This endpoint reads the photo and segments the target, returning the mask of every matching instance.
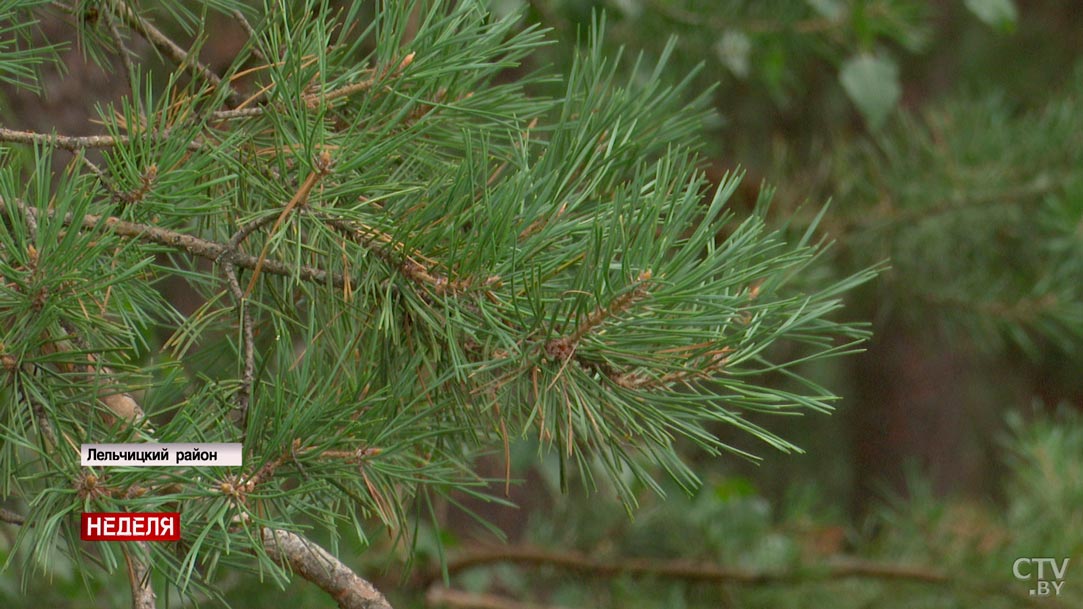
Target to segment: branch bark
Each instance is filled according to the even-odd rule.
[[[622,574],[648,575],[693,581],[744,583],[765,583],[779,578],[779,574],[730,568],[698,561],[676,560],[671,561],[652,559],[627,559],[619,561],[598,560],[574,551],[555,551],[528,546],[505,546],[501,547],[479,547],[465,552],[448,560],[447,573],[453,574],[475,567],[504,562],[532,566],[551,566],[594,576],[614,576]]]
[[[4,508],[0,508],[0,522],[21,526],[21,525],[25,524],[25,518],[21,515]]]
[[[258,257],[234,251],[228,245],[164,228],[125,221],[115,217],[87,214],[80,218],[67,216],[63,221],[70,225],[77,225],[87,229],[103,228],[119,236],[158,244],[215,262],[228,258],[234,266],[249,269],[257,268]],[[264,272],[287,277],[297,276],[301,280],[324,284],[329,281],[336,287],[343,287],[347,281],[343,275],[304,265],[292,266],[278,260],[269,259],[264,261],[262,268]],[[0,197],[0,207],[13,203],[31,218],[40,212],[20,201],[8,202]]]
[[[133,135],[122,135],[116,136],[106,135],[72,136],[19,130],[0,127],[0,141],[5,142],[23,144],[45,144],[73,152],[86,149],[105,148],[127,145],[132,139]],[[162,140],[169,136],[169,129],[162,132],[145,132],[136,134],[137,137],[151,138],[157,141]],[[187,149],[195,151],[202,148],[202,144],[194,141],[188,143]],[[101,176],[101,170],[94,172]]]
[[[186,68],[194,75],[200,78],[217,88],[224,86],[228,92],[230,101],[233,106],[239,106],[243,101],[239,94],[208,67],[192,56],[152,24],[138,15],[124,0],[112,0],[109,4],[109,10],[123,21],[128,28],[136,32],[162,53],[180,66]]]
[[[125,136],[116,137],[108,135],[82,136],[68,136],[11,129],[0,127],[0,141],[25,144],[49,144],[70,151],[76,151],[88,148],[106,148],[129,143],[129,137]]]
[[[144,557],[149,557],[149,548],[146,542],[135,542],[134,545],[138,551],[125,547],[124,552],[127,563],[132,594],[132,609],[156,609],[156,596],[151,581],[149,564],[144,562]]]
[[[321,547],[299,535],[289,531],[264,528],[262,534],[264,548],[273,560],[321,588],[335,599],[341,609],[393,609],[388,601],[371,583],[357,575],[348,567]]]

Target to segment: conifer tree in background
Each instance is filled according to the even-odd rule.
[[[725,206],[740,177],[728,176],[712,191],[698,167],[698,133],[708,116],[702,97],[664,84],[665,62],[636,64],[633,79],[617,77],[620,58],[600,52],[601,22],[563,76],[533,70],[528,59],[547,39],[512,16],[494,19],[478,1],[354,3],[333,11],[322,2],[269,2],[261,9],[230,0],[143,6],[124,0],[74,3],[10,0],[0,3],[0,78],[11,85],[36,90],[40,70],[61,44],[80,44],[88,58],[108,66],[118,54],[130,91],[119,104],[98,109],[99,136],[26,131],[15,116],[3,116],[0,185],[0,343],[4,380],[0,388],[0,474],[5,521],[19,527],[7,566],[29,577],[49,577],[49,558],[63,552],[87,580],[127,572],[136,607],[152,607],[173,592],[185,598],[216,598],[216,582],[238,568],[282,585],[292,571],[326,590],[342,607],[387,607],[380,593],[332,555],[341,534],[367,542],[388,532],[409,546],[413,528],[439,495],[483,494],[487,483],[474,469],[474,458],[528,434],[559,458],[561,474],[603,472],[631,509],[637,486],[653,486],[659,470],[691,489],[698,480],[678,455],[677,445],[692,444],[712,455],[744,452],[718,439],[719,424],[734,426],[781,450],[796,448],[762,426],[761,413],[829,410],[834,395],[792,371],[794,364],[851,352],[866,335],[861,327],[834,320],[843,292],[873,276],[870,270],[812,287],[799,278],[817,263],[822,247],[811,235],[766,227],[763,200],[750,217],[737,217]],[[244,442],[243,468],[83,468],[78,455],[81,443],[146,442]],[[178,543],[80,543],[77,522],[82,511],[179,511],[184,535]],[[211,14],[235,19],[250,35],[227,70],[218,73],[199,59]],[[182,281],[200,294],[201,307],[185,316],[158,289],[165,280]],[[72,26],[70,39],[41,42],[34,21],[47,12],[62,12]],[[157,71],[128,47],[144,40],[168,66]],[[767,373],[790,380],[785,388],[761,383]],[[328,538],[328,551],[306,538]]]

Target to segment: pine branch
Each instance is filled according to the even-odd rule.
[[[107,13],[103,16],[110,35],[116,45],[126,75],[130,93],[135,93],[134,82],[136,71],[132,59],[133,53],[129,50],[119,29],[112,15]]]
[[[574,355],[581,340],[608,320],[619,315],[647,296],[647,285],[653,274],[649,269],[641,272],[630,290],[616,298],[606,307],[599,307],[592,311],[582,323],[569,335],[553,339],[547,342],[545,349],[546,354],[555,360],[568,360]]]
[[[54,134],[46,134],[27,131],[21,131],[0,127],[0,141],[27,144],[46,144],[71,151],[76,151],[88,148],[105,148],[127,144],[130,140],[130,136],[120,136],[116,137],[107,135],[85,136],[66,136]]]
[[[237,251],[239,247],[247,237],[257,230],[277,220],[277,216],[267,215],[252,221],[242,226],[231,238],[227,245],[228,250],[231,252]]]
[[[611,373],[607,375],[615,384],[628,389],[654,389],[680,383],[686,383],[696,379],[702,379],[709,378],[713,372],[721,371],[729,361],[729,355],[734,350],[727,346],[716,350],[704,361],[698,362],[699,366],[692,367],[696,362],[689,362],[685,369],[678,370],[666,373],[659,376],[653,376],[640,372],[628,372],[616,374]]]
[[[303,206],[307,203],[310,192],[322,178],[330,174],[333,160],[328,152],[324,151],[313,161],[313,170],[307,177],[298,190],[283,209],[271,229],[271,235],[275,233],[289,214],[298,206]],[[244,293],[245,298],[251,294],[256,284],[270,247],[270,239],[268,239],[260,253],[247,288]]]
[[[1044,316],[1056,311],[1062,304],[1055,293],[1046,293],[1031,297],[1021,297],[1013,301],[987,300],[973,300],[954,295],[945,295],[923,291],[917,293],[918,298],[932,307],[970,311],[1009,323],[1022,325],[1032,323]]]
[[[21,526],[26,523],[25,517],[21,515],[4,508],[0,508],[0,522]]]
[[[370,77],[360,82],[344,86],[325,92],[312,93],[304,96],[303,99],[308,107],[313,109],[319,106],[321,102],[325,104],[331,101],[357,93],[368,91],[378,82],[389,76],[399,76],[414,61],[415,53],[411,52],[404,57],[397,65],[392,72],[387,65],[382,71],[369,70]]]
[[[11,375],[18,397],[30,407],[47,450],[54,450],[58,444],[57,435],[44,406],[40,401],[31,397],[25,389],[17,376]],[[23,214],[31,242],[38,242],[39,226],[35,217],[31,214]],[[14,373],[19,365],[16,358],[4,352],[0,357],[4,371]],[[36,251],[31,249],[29,258],[32,265],[36,263],[37,258]]]
[[[523,602],[492,594],[474,593],[434,585],[426,594],[425,600],[430,607],[442,607],[452,609],[564,609],[558,606]]]
[[[98,393],[98,399],[119,419],[141,426],[144,420],[143,412],[137,401],[127,392],[114,390],[112,380],[114,373],[109,367],[103,366],[93,354],[93,349],[82,337],[75,326],[61,317],[59,324],[67,335],[58,341],[46,335],[47,340],[43,343],[43,350],[50,354],[72,351],[72,344],[86,354],[85,363],[74,364],[69,362],[60,365],[67,372],[76,373],[103,388]],[[36,401],[24,395],[37,419],[44,437],[49,445],[56,446],[56,436],[42,406]],[[35,210],[23,204],[17,204],[32,236],[36,239],[38,228]],[[31,244],[28,254],[28,263],[31,273],[37,273],[39,254]],[[40,307],[48,295],[42,290],[33,296],[36,309]],[[12,360],[10,366],[14,367],[18,363]],[[4,202],[0,198],[0,206]],[[5,366],[10,365],[5,360]]]
[[[280,565],[289,569],[321,588],[335,599],[341,609],[392,609],[387,600],[371,583],[360,577],[347,566],[318,545],[293,532],[266,528],[261,532],[264,548],[269,556]]]
[[[856,578],[965,588],[978,595],[1011,598],[1034,607],[1065,609],[1063,605],[1054,599],[1032,597],[1009,588],[992,587],[961,580],[938,570],[920,565],[887,563],[845,558],[831,560],[805,569],[773,571],[729,568],[696,560],[629,559],[617,560],[599,560],[575,551],[557,551],[528,546],[504,546],[500,547],[475,547],[449,559],[446,565],[447,574],[453,575],[472,568],[502,563],[507,563],[538,567],[553,567],[592,577],[612,577],[632,575],[708,583],[725,583],[756,586],[800,583],[819,580],[832,580]],[[437,581],[442,575],[439,569],[424,575],[424,583]]]
[[[156,595],[153,588],[150,573],[150,566],[144,560],[143,556],[149,558],[149,547],[147,542],[133,542],[132,546],[122,545],[127,566],[132,594],[132,609],[156,609]]]
[[[211,121],[221,121],[260,116],[267,111],[266,106],[255,106],[255,107],[216,111],[211,113],[209,117]]]
[[[244,15],[240,10],[235,10],[230,13],[238,22],[249,38],[250,41],[255,39],[257,36],[255,30]],[[262,52],[255,44],[250,47],[253,56],[260,61],[267,62],[267,59]]]
[[[608,561],[595,559],[574,551],[556,551],[528,546],[505,546],[501,547],[476,547],[450,558],[446,566],[447,572],[453,575],[472,568],[499,563],[508,563],[532,566],[551,566],[586,575],[609,577],[621,575],[647,575],[692,581],[724,582],[753,584],[779,580],[780,574],[722,567],[699,561],[668,561],[653,559],[627,559],[619,561]],[[439,574],[429,574],[429,579],[435,579]],[[941,577],[934,574],[928,574],[933,577]]]
[[[121,19],[128,28],[138,33],[164,55],[168,57],[178,65],[187,69],[195,76],[201,78],[216,88],[225,86],[228,92],[230,103],[235,107],[244,102],[241,96],[208,67],[189,54],[152,24],[138,15],[124,0],[109,0],[107,4],[110,12]]]
[[[242,321],[244,368],[241,382],[241,386],[236,395],[237,410],[240,414],[240,426],[241,430],[247,430],[247,418],[254,380],[255,362],[255,352],[253,322],[250,308],[247,304],[245,295],[242,291],[238,281],[233,263],[228,258],[223,264],[223,269],[229,289],[236,302],[236,306],[240,309]]]
[[[325,223],[356,243],[366,248],[388,264],[398,269],[401,274],[416,284],[431,288],[438,294],[460,294],[479,284],[484,287],[498,286],[501,280],[499,276],[491,276],[480,282],[470,279],[454,280],[436,270],[436,264],[415,251],[408,251],[404,244],[396,241],[389,235],[373,227],[322,215],[318,215]]]
[[[74,325],[64,319],[60,321],[61,326],[68,335],[67,338],[83,351],[87,353],[87,365],[81,367],[88,376],[94,375],[96,384],[104,387],[98,394],[98,399],[119,419],[133,425],[142,426],[145,420],[143,410],[137,401],[127,391],[116,391],[108,388],[114,385],[112,381],[114,374],[110,368],[101,365],[92,354],[93,350],[80,335]],[[62,346],[58,346],[56,350],[64,350]]]
[[[44,144],[74,152],[86,149],[115,147],[129,144],[134,136],[128,135],[115,136],[105,135],[81,136],[68,136],[17,130],[0,127],[0,141],[5,142],[27,144]],[[156,140],[166,140],[170,135],[168,130],[162,133],[143,133],[139,137],[150,137]],[[202,144],[195,142],[190,142],[187,146],[189,150],[198,150],[202,148]]]
[[[0,362],[4,371],[8,373],[17,396],[24,403],[28,405],[38,427],[38,431],[44,441],[46,450],[53,451],[58,445],[58,440],[55,429],[49,419],[44,405],[38,400],[31,397],[22,384],[21,377],[13,375],[19,365],[14,356],[5,353],[0,356]]]
[[[164,246],[215,262],[227,256],[234,266],[251,270],[256,268],[259,261],[257,257],[230,250],[228,245],[164,228],[125,221],[115,217],[87,214],[80,218],[64,217],[64,223],[70,225],[79,225],[87,229],[103,228],[119,236]],[[286,277],[297,277],[304,281],[325,285],[329,282],[336,287],[344,287],[348,280],[340,273],[330,273],[325,270],[305,265],[293,266],[275,259],[265,259],[261,267],[263,272]],[[17,200],[14,204],[27,213],[33,215],[39,212]],[[0,206],[9,204],[0,197]]]

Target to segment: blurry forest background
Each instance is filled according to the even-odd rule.
[[[610,53],[631,67],[639,52],[656,61],[675,36],[668,75],[676,83],[694,71],[692,93],[707,92],[718,116],[707,146],[710,177],[740,168],[747,175],[731,206],[750,212],[762,187],[774,188],[771,219],[801,229],[831,201],[820,228],[836,245],[828,252],[838,276],[887,260],[891,268],[851,297],[845,317],[870,321],[875,337],[859,355],[827,361],[808,374],[842,398],[833,416],[778,417],[756,421],[805,449],[803,454],[778,454],[735,434],[733,444],[763,457],[755,464],[730,457],[696,462],[706,485],[691,498],[674,487],[665,499],[644,490],[640,508],[631,518],[605,491],[561,493],[552,464],[535,464],[537,448],[526,441],[513,447],[511,506],[467,502],[498,534],[449,505],[442,530],[422,527],[417,555],[407,571],[402,549],[376,547],[352,561],[401,607],[589,608],[594,607],[958,607],[1081,606],[1083,594],[1083,375],[1079,375],[1083,322],[1083,16],[1076,3],[1017,0],[778,0],[492,0],[494,13],[523,12],[524,24],[541,23],[557,41],[522,69],[566,64],[581,32],[604,10]],[[123,79],[97,68],[74,47],[66,52],[67,74],[51,74],[46,99],[4,91],[0,119],[23,128],[79,135],[89,129],[87,99],[107,101],[123,94]],[[74,574],[24,590],[20,573],[0,575],[0,604],[5,606],[124,607],[127,586],[90,591]],[[282,592],[240,578],[227,596],[236,607],[279,605],[328,608],[333,602],[302,582]],[[1028,596],[1032,584],[1012,577],[1015,558],[1072,557],[1060,600]],[[234,55],[244,32],[222,17],[238,34],[206,40],[201,57],[211,66]],[[441,557],[453,557],[446,574],[468,595],[440,596]],[[502,478],[503,462],[483,465]],[[44,22],[45,35],[68,26]],[[133,39],[133,50],[150,55],[152,50]]]

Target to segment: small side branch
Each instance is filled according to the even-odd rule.
[[[227,245],[229,251],[236,251],[248,236],[260,228],[269,224],[276,220],[277,216],[264,216],[248,223],[242,226],[231,238]]]
[[[305,95],[303,99],[308,107],[313,108],[317,107],[321,101],[325,103],[360,92],[368,91],[380,80],[387,77],[390,71],[386,66],[381,74],[372,69],[373,76],[363,81],[344,86],[325,92],[321,92]],[[394,70],[392,76],[398,76],[412,63],[415,57],[415,53],[411,52],[402,59]]]
[[[118,218],[87,214],[80,218],[66,217],[63,222],[70,225],[77,225],[87,229],[103,228],[121,237],[131,238],[164,246],[215,262],[228,256],[229,260],[234,266],[251,270],[255,269],[259,260],[254,256],[231,251],[228,245],[159,227],[125,221]],[[261,267],[263,272],[286,277],[297,277],[304,281],[343,287],[348,283],[344,275],[305,265],[293,266],[274,259],[266,259]],[[40,212],[17,200],[16,205],[29,215],[34,215]],[[11,204],[0,198],[0,206]]]
[[[435,586],[426,593],[426,603],[431,607],[441,607],[449,609],[562,609],[561,607],[550,605],[542,605],[518,601],[501,596],[490,594],[474,593],[442,587]]]
[[[252,26],[244,15],[240,10],[234,10],[231,14],[238,22],[251,41],[253,41],[257,38],[257,34]],[[267,63],[267,59],[259,49],[258,46],[253,43],[250,48],[252,55],[257,59]]]
[[[242,324],[244,367],[241,385],[236,395],[237,408],[240,414],[240,423],[241,429],[247,429],[247,415],[254,381],[255,357],[253,322],[250,309],[247,305],[245,296],[239,284],[234,265],[227,259],[223,267],[229,289],[241,312]]]
[[[506,546],[508,547],[477,548],[448,560],[447,571],[451,575],[471,568],[500,563],[509,563],[534,566],[551,566],[578,573],[607,577],[625,574],[634,575],[649,575],[689,581],[727,582],[734,583],[764,583],[779,578],[780,574],[729,568],[697,561],[674,561],[634,559],[619,561],[609,561],[594,559],[575,551],[561,552],[526,546]],[[927,574],[932,577],[943,578],[940,574]]]
[[[91,148],[105,148],[127,144],[131,139],[127,136],[116,137],[105,135],[76,137],[16,130],[0,127],[0,141],[12,143],[33,144],[47,144],[70,151],[76,151]]]
[[[408,251],[405,245],[395,240],[389,235],[375,228],[331,217],[321,216],[324,222],[352,241],[367,249],[385,262],[394,267],[405,277],[416,284],[431,288],[438,295],[463,293],[473,287],[477,283],[470,279],[454,280],[436,270],[436,263],[427,259],[419,253]],[[493,275],[480,282],[483,289],[498,287],[501,281],[499,276]]]
[[[754,586],[795,584],[813,581],[849,579],[853,578],[941,586],[956,586],[970,590],[975,595],[1017,599],[1021,605],[1059,608],[1064,606],[1053,599],[1027,596],[1009,588],[996,588],[980,583],[966,581],[922,565],[888,563],[848,558],[838,558],[810,568],[773,571],[738,569],[692,560],[626,559],[622,560],[599,560],[575,551],[562,552],[527,546],[506,546],[508,547],[475,548],[449,560],[446,566],[447,572],[453,575],[471,568],[503,563],[540,567],[552,567],[592,577],[613,577],[621,575],[634,575],[706,583],[723,583]],[[438,581],[441,576],[439,571],[428,573],[424,583]]]
[[[251,313],[245,302],[245,294],[240,286],[233,261],[239,252],[240,244],[253,232],[271,221],[274,217],[266,216],[242,226],[231,238],[226,246],[227,250],[217,259],[222,262],[229,289],[242,313],[242,324],[244,363],[244,370],[241,383],[241,387],[236,396],[237,408],[240,415],[240,425],[242,429],[247,429],[247,413],[251,398],[252,387],[254,383],[255,355],[253,323]]]
[[[153,589],[150,573],[150,566],[143,560],[149,560],[149,545],[145,542],[135,542],[134,547],[137,551],[126,547],[124,551],[132,594],[132,609],[156,609],[156,595]]]
[[[242,101],[239,95],[227,84],[223,85],[222,79],[208,67],[192,57],[183,49],[149,22],[141,17],[123,0],[112,0],[108,3],[111,12],[121,19],[127,27],[136,32],[166,56],[179,65],[187,69],[196,76],[211,84],[215,88],[226,86],[229,92],[230,100],[233,105],[239,105]]]
[[[6,509],[0,507],[0,522],[16,525],[24,525],[26,521],[24,517],[21,515]]]
[[[286,567],[319,587],[333,597],[341,609],[393,609],[388,601],[371,583],[357,575],[348,567],[321,547],[299,535],[288,531],[265,528],[262,533],[264,548],[272,559],[279,564]]]
[[[550,340],[545,345],[546,354],[557,360],[568,360],[573,356],[580,341],[590,333],[599,327],[609,319],[619,315],[630,308],[634,304],[647,296],[647,287],[652,275],[651,270],[645,270],[639,274],[634,287],[612,301],[608,307],[599,307],[592,311],[573,333]]]
[[[618,374],[608,373],[609,378],[618,385],[627,389],[655,389],[678,383],[689,383],[694,380],[710,378],[712,374],[723,370],[730,360],[730,355],[733,351],[732,347],[724,346],[711,352],[701,360],[690,362],[687,368],[666,373],[659,376],[653,376],[640,372],[627,372]],[[694,362],[696,367],[691,367]]]
[[[132,53],[128,48],[117,26],[113,17],[107,13],[105,16],[105,21],[110,34],[114,42],[117,46],[117,50],[127,77],[127,81],[129,85],[129,91],[134,92],[134,81],[136,72],[132,60]]]
[[[333,160],[329,153],[324,150],[314,161],[312,171],[295,194],[283,209],[271,229],[272,235],[276,232],[286,218],[296,207],[306,205],[311,191],[322,178],[330,174]],[[244,293],[247,297],[252,292],[257,282],[262,267],[270,246],[269,238],[261,251],[248,286]]]
[[[116,136],[104,135],[82,136],[69,136],[17,130],[0,127],[0,142],[4,142],[24,144],[45,144],[70,151],[75,152],[87,149],[104,148],[125,145],[131,141],[131,136],[127,135]],[[169,136],[169,130],[158,133],[148,133],[140,135],[151,138],[163,139]],[[197,142],[190,142],[187,147],[190,150],[198,150],[203,146]]]

